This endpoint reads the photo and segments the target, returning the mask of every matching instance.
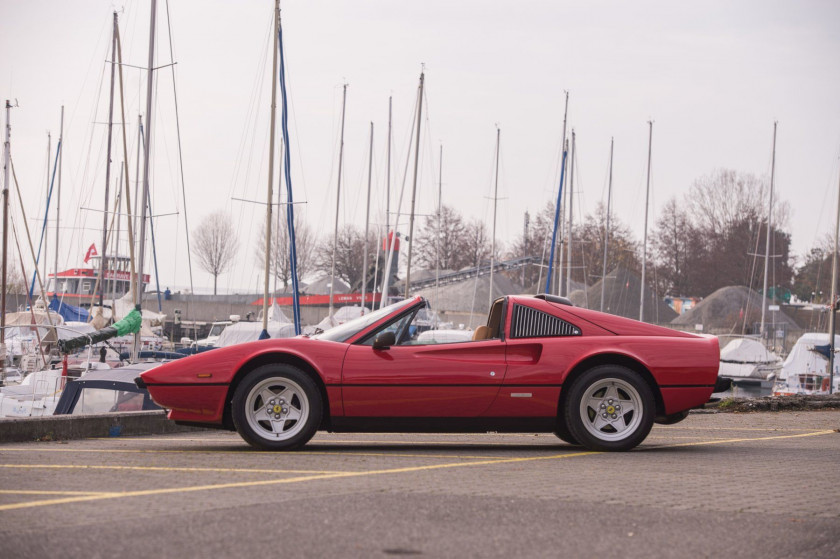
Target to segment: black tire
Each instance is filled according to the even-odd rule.
[[[244,440],[254,447],[267,450],[293,450],[306,444],[314,435],[321,422],[323,411],[322,397],[314,381],[305,373],[294,366],[283,364],[270,364],[259,367],[247,375],[237,387],[232,400],[232,418],[237,431]]]
[[[655,402],[651,388],[637,373],[625,367],[614,365],[603,365],[592,368],[576,379],[571,385],[561,413],[572,436],[587,449],[598,451],[627,451],[641,443],[648,435],[654,422]]]
[[[558,414],[558,416],[554,433],[558,438],[567,443],[574,446],[581,446],[577,439],[573,436],[569,430],[562,413]]]

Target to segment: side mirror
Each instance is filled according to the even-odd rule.
[[[389,331],[380,334],[375,338],[372,346],[374,350],[387,350],[392,346],[396,344],[396,337],[394,332]]]

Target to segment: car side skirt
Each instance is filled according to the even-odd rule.
[[[554,432],[556,423],[556,416],[550,417],[529,417],[525,418],[493,417],[472,418],[456,417],[443,418],[421,417],[332,417],[328,430],[332,432],[408,433],[484,433],[489,432],[512,433],[531,433]]]

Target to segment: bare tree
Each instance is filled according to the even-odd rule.
[[[291,265],[289,255],[290,247],[288,230],[284,220],[279,229],[275,227],[272,228],[272,250],[270,256],[270,268],[272,275],[282,282],[284,291],[291,285]],[[298,278],[303,277],[309,274],[312,270],[315,258],[315,248],[316,240],[313,231],[303,219],[295,216],[295,231]],[[264,269],[266,240],[262,235],[256,249],[256,257]]]
[[[463,252],[465,256],[464,266],[476,266],[481,264],[481,262],[490,258],[491,250],[491,240],[486,227],[482,221],[476,219],[471,221],[466,225],[465,232],[465,240]],[[496,253],[496,259],[502,251],[501,244],[497,242]]]
[[[682,206],[692,210],[680,210],[676,200],[669,201],[657,222],[653,234],[654,257],[663,281],[661,287],[676,295],[705,296],[722,287],[732,285],[759,285],[763,279],[763,255],[767,233],[767,181],[751,174],[728,170],[718,170],[696,180],[685,197]],[[793,275],[793,268],[790,253],[790,234],[784,231],[789,213],[789,205],[785,202],[776,202],[770,233],[771,251],[771,268],[768,274],[769,296],[775,298],[790,287]]]
[[[694,265],[703,251],[702,234],[693,224],[687,211],[680,206],[675,198],[671,198],[663,208],[651,236],[651,242],[654,259],[658,266],[658,292],[679,295],[694,294],[697,287],[694,275],[702,272]]]
[[[207,216],[193,232],[194,239],[193,252],[198,259],[200,267],[205,271],[213,275],[214,279],[214,295],[217,294],[217,279],[219,275],[229,268],[232,263],[238,244],[235,231],[232,224],[232,220],[226,212],[219,210]]]
[[[417,241],[415,248],[417,263],[430,269],[448,269],[457,270],[467,265],[463,250],[465,241],[466,229],[463,218],[453,207],[444,205],[441,210],[440,221],[440,227],[438,223],[438,215],[431,215],[426,217],[424,225],[417,235]]]
[[[535,285],[546,271],[542,268],[547,262],[548,256],[547,252],[553,227],[554,217],[554,204],[549,200],[538,214],[532,219],[530,214],[526,212],[525,219],[526,224],[520,237],[516,240],[507,256],[509,258],[532,256],[546,260],[528,267],[517,273],[510,278],[522,282],[523,286],[528,287]],[[578,251],[577,241],[574,251]]]
[[[364,231],[349,224],[342,227],[339,231],[337,246],[335,253],[335,275],[353,288],[361,286],[364,251]],[[327,273],[330,271],[333,252],[333,241],[331,237],[317,246],[315,258],[319,268]],[[372,280],[373,274],[372,268],[376,252],[376,234],[371,231],[367,239],[369,260],[368,265],[368,281]]]
[[[26,281],[22,274],[13,263],[10,263],[7,273],[6,294],[23,294],[27,292]]]
[[[581,223],[575,226],[574,238],[577,240],[575,244],[575,260],[580,256],[581,266],[573,265],[572,279],[589,285],[602,275],[605,227],[606,223],[606,209],[604,203],[599,203],[594,214],[587,215]],[[611,211],[609,237],[609,242],[607,246],[607,271],[620,267],[633,271],[639,271],[641,266],[637,256],[639,254],[638,245],[627,225],[623,223]]]

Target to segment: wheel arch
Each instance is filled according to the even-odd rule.
[[[568,392],[566,388],[587,371],[595,367],[603,365],[618,365],[628,368],[640,376],[648,385],[653,393],[656,407],[654,415],[659,416],[664,415],[664,401],[660,389],[653,376],[646,366],[637,360],[629,356],[616,353],[603,353],[588,357],[574,366],[564,379],[557,408],[558,418],[565,403]]]
[[[232,415],[232,400],[238,386],[245,377],[252,371],[262,366],[270,364],[284,364],[294,366],[309,376],[317,386],[323,402],[323,416],[319,429],[330,424],[330,409],[328,396],[325,383],[315,367],[308,361],[296,355],[283,352],[271,352],[258,355],[243,364],[236,373],[230,384],[226,397],[223,418],[223,424],[227,429],[235,430]]]

